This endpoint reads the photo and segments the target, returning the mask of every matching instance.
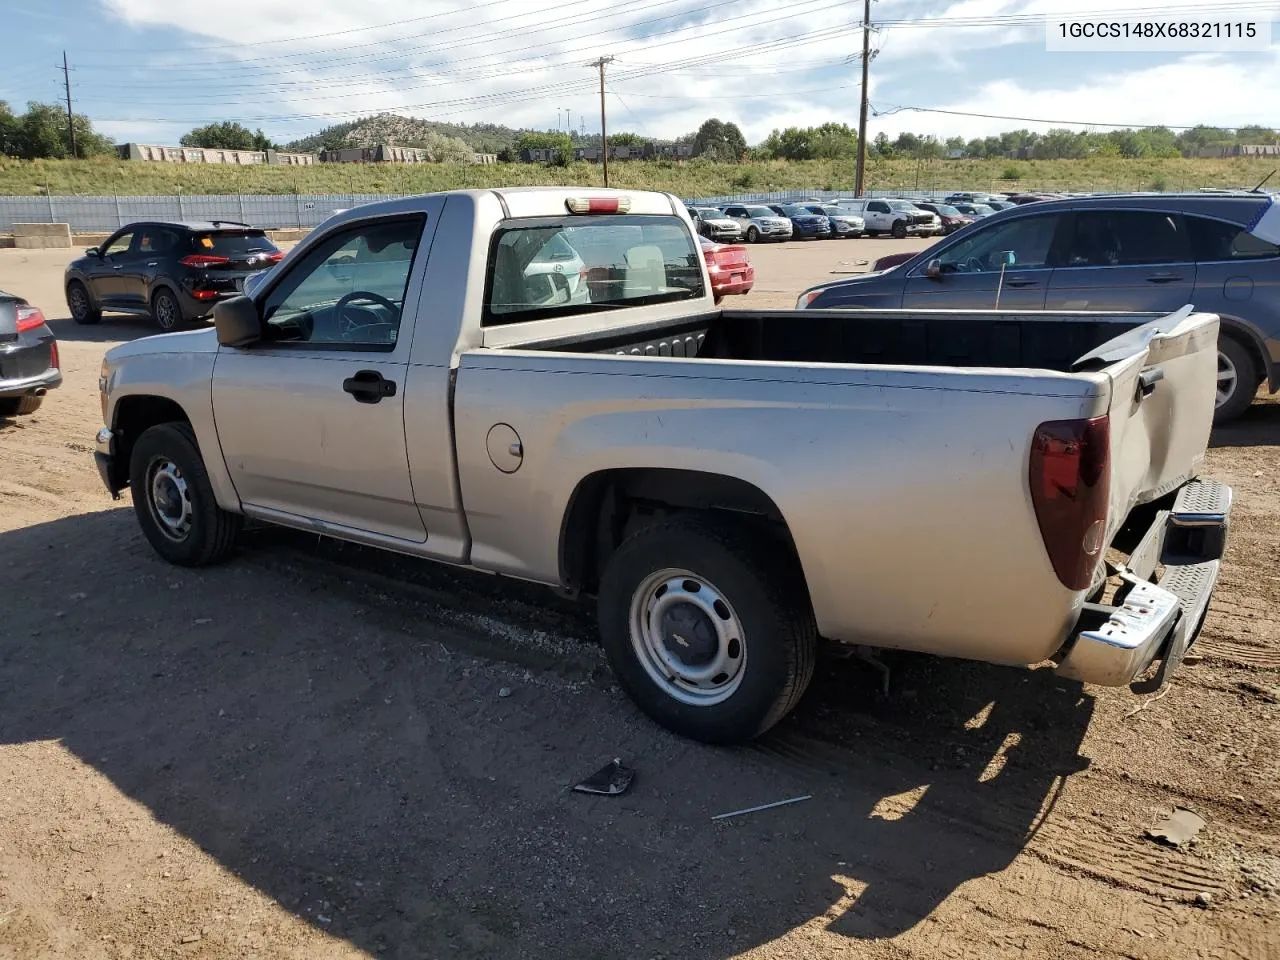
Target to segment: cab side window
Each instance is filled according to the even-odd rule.
[[[1157,211],[1132,211],[1082,211],[1076,214],[1065,249],[1062,266],[1069,267],[1087,266],[1092,267],[1146,265],[1186,262],[1191,259],[1190,247],[1181,216]]]
[[[1008,271],[1043,268],[1047,265],[1055,234],[1062,217],[1058,213],[1023,217],[997,224],[971,234],[964,240],[948,249],[940,258],[943,271],[951,273],[979,273],[1000,272],[1003,263]],[[1007,252],[1013,254],[1012,263],[1006,263],[1004,256]]]
[[[278,343],[349,345],[358,349],[393,349],[398,336],[408,282],[425,219],[420,216],[361,224],[326,237],[297,263],[266,298],[262,308],[268,339]]]
[[[101,252],[104,257],[120,256],[128,252],[133,241],[134,233],[128,232],[119,235],[114,239]]]

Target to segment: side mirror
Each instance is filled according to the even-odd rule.
[[[1011,267],[1015,265],[1016,261],[1015,251],[1002,251],[999,255],[999,262],[1001,263],[1006,267]]]
[[[87,256],[96,258],[101,256],[99,247],[94,246],[85,249],[84,253]]]
[[[240,296],[217,303],[214,308],[213,315],[219,345],[231,347],[246,347],[262,340],[262,321],[256,304],[249,297]]]
[[[929,261],[925,268],[924,275],[931,280],[940,280],[942,276],[942,263],[940,259],[936,258]]]

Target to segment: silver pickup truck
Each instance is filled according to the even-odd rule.
[[[1199,479],[1214,408],[1217,317],[1184,310],[1168,316],[899,311],[870,312],[717,310],[687,211],[668,194],[543,189],[455,192],[374,204],[336,214],[298,245],[249,295],[217,304],[214,329],[153,336],[111,349],[101,369],[102,415],[95,459],[111,493],[130,487],[138,523],[158,554],[177,565],[206,565],[228,557],[245,516],[596,597],[601,639],[621,684],[658,723],[704,741],[739,741],[766,731],[795,705],[811,679],[818,639],[1020,665],[1052,662],[1063,676],[1104,685],[1161,684],[1197,634],[1218,573],[1231,491]]]

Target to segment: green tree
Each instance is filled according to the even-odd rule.
[[[694,136],[694,151],[696,155],[713,161],[738,162],[747,154],[747,144],[741,131],[735,123],[712,118],[704,122]]]
[[[18,152],[18,135],[19,127],[18,118],[14,115],[7,102],[0,100],[0,155],[15,156]]]
[[[608,135],[608,143],[612,146],[624,146],[629,147],[642,145],[647,141],[643,137],[636,133],[630,132],[622,132]]]
[[[574,147],[572,138],[565,132],[552,132],[526,131],[520,135],[515,144],[515,149],[517,156],[525,150],[544,149],[555,149],[560,151],[559,156],[562,162],[566,162],[572,158]]]
[[[66,113],[60,104],[29,102],[25,113],[10,123],[14,145],[13,155],[26,159],[56,158],[64,159],[72,156]],[[115,147],[110,139],[95,133],[88,118],[81,114],[73,114],[77,157],[86,157],[112,152]]]
[[[180,146],[216,149],[243,150],[264,150],[273,149],[273,144],[260,129],[252,131],[237,122],[223,121],[196,128],[190,131],[180,139]]]
[[[875,153],[881,157],[888,158],[893,156],[895,152],[894,146],[889,139],[886,133],[882,131],[876,135],[873,142]]]

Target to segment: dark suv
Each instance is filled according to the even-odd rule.
[[[1267,194],[1112,195],[1045,201],[997,212],[956,233],[890,270],[824,284],[804,292],[797,306],[815,308],[993,309],[1003,261],[1006,265],[999,303],[1000,309],[1029,310],[1170,312],[1186,304],[1221,317],[1215,422],[1225,422],[1245,412],[1263,381],[1273,393],[1280,389],[1280,227],[1280,209]]]
[[[210,315],[217,301],[242,293],[245,279],[278,263],[284,256],[261,229],[232,221],[190,222],[139,222],[126,225],[99,247],[86,249],[84,256],[71,262],[66,269],[65,291],[72,318],[79,324],[97,323],[105,311],[152,317],[163,331],[175,330],[187,322]]]

